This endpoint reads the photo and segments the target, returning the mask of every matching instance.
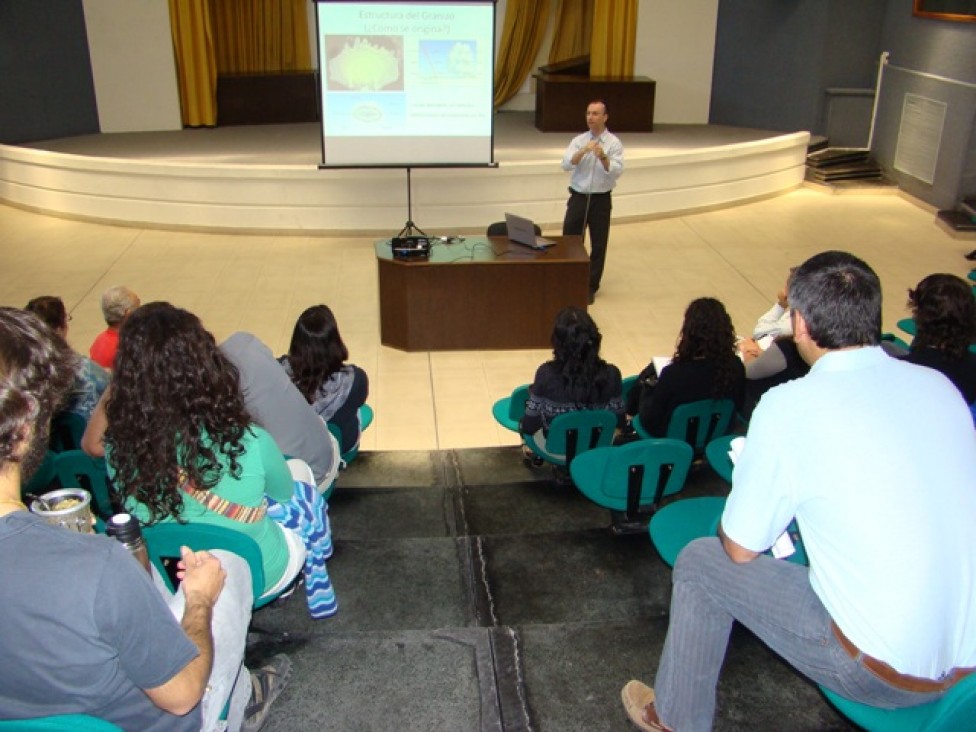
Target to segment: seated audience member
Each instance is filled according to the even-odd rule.
[[[271,704],[287,682],[291,662],[284,656],[275,657],[270,665],[250,675],[242,665],[252,598],[250,571],[245,561],[229,553],[184,550],[180,566],[181,586],[175,596],[165,589],[158,575],[151,577],[120,543],[106,536],[82,534],[45,523],[19,501],[21,483],[28,480],[45,452],[49,419],[70,383],[74,357],[62,339],[56,337],[32,314],[0,307],[0,599],[4,615],[4,630],[0,635],[0,650],[6,669],[0,676],[0,714],[6,721],[67,714],[86,714],[105,719],[125,729],[163,732],[223,729],[220,715],[229,701],[226,729],[254,732],[264,724]]]
[[[741,416],[748,419],[762,395],[775,386],[803,376],[809,371],[809,366],[802,358],[792,337],[783,336],[774,340],[766,350],[761,352],[757,357],[746,360],[745,364],[746,386],[746,394]]]
[[[797,348],[811,367],[809,375],[768,391],[754,412],[717,535],[690,542],[674,564],[669,626],[653,689],[633,680],[620,693],[629,718],[641,730],[711,730],[716,706],[716,688],[735,620],[752,632],[804,676],[854,701],[883,708],[911,707],[936,700],[976,667],[976,495],[976,448],[969,411],[950,382],[934,371],[891,358],[881,348],[881,285],[868,264],[845,252],[824,252],[803,263],[792,277],[790,295]],[[795,517],[810,567],[764,555]]]
[[[113,369],[119,338],[119,330],[126,317],[141,304],[139,297],[129,289],[123,286],[118,286],[107,289],[101,296],[101,307],[107,328],[95,338],[90,348],[89,354],[93,361],[107,369]]]
[[[360,438],[359,408],[364,404],[368,395],[368,377],[361,368],[344,362],[348,359],[348,351],[341,338],[336,320],[330,308],[325,305],[315,305],[305,310],[297,320],[287,355],[278,359],[298,389],[322,420],[337,425],[342,436],[340,447],[343,454],[357,446]]]
[[[753,330],[752,337],[743,339],[738,346],[743,355],[743,360],[747,363],[753,358],[757,358],[774,339],[792,336],[792,328],[788,296],[788,277],[786,285],[777,293],[777,300],[769,310],[759,318]],[[791,267],[790,276],[796,269]]]
[[[909,302],[916,325],[916,334],[903,360],[940,371],[954,384],[968,405],[976,402],[976,354],[969,352],[969,346],[976,341],[976,302],[969,284],[960,278],[950,274],[932,274],[921,280],[914,290],[909,290]]]
[[[584,409],[606,409],[618,414],[618,426],[623,425],[624,415],[621,374],[617,367],[604,361],[600,356],[602,337],[595,323],[586,311],[576,307],[566,307],[558,313],[551,338],[554,358],[540,365],[530,388],[525,413],[518,427],[523,434],[537,434],[537,442],[543,444],[553,419],[561,414]]]
[[[292,382],[269,348],[254,335],[244,332],[236,332],[220,344],[220,350],[237,368],[245,404],[254,421],[270,433],[284,455],[300,459],[311,467],[319,489],[325,492],[335,479],[340,467],[340,447],[327,428]]]
[[[110,381],[110,375],[106,370],[89,358],[75,354],[74,378],[61,411],[77,414],[87,422]],[[62,299],[54,296],[41,296],[32,299],[24,309],[37,315],[58,337],[67,342],[68,322],[69,318]]]
[[[117,489],[125,496],[125,506],[145,524],[174,521],[211,524],[246,534],[260,546],[266,578],[265,595],[281,592],[303,567],[308,578],[307,550],[314,550],[301,528],[279,521],[281,506],[310,502],[307,511],[316,525],[324,553],[332,553],[324,503],[313,485],[306,487],[312,496],[301,494],[277,445],[266,431],[252,422],[240,391],[237,371],[196,316],[162,301],[141,306],[123,324],[114,380],[87,429],[82,447],[90,448],[102,429],[108,469]],[[335,613],[335,599],[330,586],[323,605],[309,608],[317,618]],[[325,556],[318,556],[316,570],[323,575]]]
[[[670,363],[657,375],[653,361],[641,372],[628,397],[628,414],[639,414],[641,425],[653,437],[664,437],[674,408],[682,404],[708,399],[732,399],[737,411],[742,408],[745,384],[744,367],[735,350],[735,334],[730,317],[721,302],[713,298],[698,298],[690,303],[686,311],[674,354]]]

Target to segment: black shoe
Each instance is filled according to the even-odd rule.
[[[972,261],[976,261],[976,249],[975,249],[969,253],[965,256],[966,259]]]

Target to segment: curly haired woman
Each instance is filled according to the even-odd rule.
[[[741,409],[744,397],[745,379],[744,365],[737,355],[735,332],[730,318],[723,304],[718,299],[706,297],[693,300],[686,310],[672,361],[658,375],[652,362],[643,370],[629,395],[628,412],[639,414],[641,424],[653,437],[665,436],[673,410],[679,405],[705,399],[732,398],[737,410]]]
[[[96,411],[82,444],[87,451],[96,452],[99,430],[104,430],[104,447],[111,477],[125,498],[126,507],[145,524],[176,521],[208,523],[241,532],[252,538],[260,546],[266,579],[265,594],[279,593],[304,565],[308,581],[307,536],[295,526],[283,527],[274,519],[286,505],[318,499],[315,508],[324,524],[329,554],[332,548],[322,501],[312,485],[307,487],[310,498],[298,493],[301,483],[293,480],[289,467],[271,436],[251,420],[240,392],[237,369],[219,350],[214,339],[195,315],[163,301],[141,306],[123,323],[112,385]],[[318,618],[335,612],[335,598],[329,585],[330,607],[309,608]]]
[[[553,419],[560,414],[585,409],[607,409],[617,414],[619,424],[623,424],[624,414],[621,373],[617,367],[604,361],[600,356],[602,337],[594,321],[584,310],[576,307],[566,307],[557,314],[551,339],[554,358],[540,365],[531,386],[525,412],[520,424],[520,432],[531,435],[540,432],[545,436]]]
[[[969,353],[969,346],[976,341],[976,300],[969,285],[959,277],[949,274],[931,274],[920,281],[914,290],[909,290],[909,302],[916,325],[916,335],[904,360],[938,370],[953,382],[968,404],[976,403],[976,354]]]
[[[358,444],[360,436],[359,409],[366,401],[369,386],[367,374],[358,366],[344,363],[350,355],[340,335],[336,318],[328,306],[321,304],[307,308],[297,320],[287,355],[280,358],[280,362],[298,389],[324,422],[335,424],[341,432],[341,452],[346,453]]]

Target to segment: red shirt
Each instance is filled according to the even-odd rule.
[[[103,367],[109,369],[114,368],[114,362],[119,340],[119,330],[112,328],[108,328],[97,336],[90,347],[89,354],[91,359]]]

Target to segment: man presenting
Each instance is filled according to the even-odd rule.
[[[806,261],[788,282],[794,337],[801,355],[812,367],[807,376],[769,390],[754,413],[717,538],[700,539],[688,545],[675,562],[670,623],[653,690],[634,680],[625,685],[621,696],[630,719],[640,730],[710,730],[716,705],[716,687],[733,622],[738,620],[805,676],[846,697],[873,706],[895,708],[932,702],[976,667],[976,489],[976,449],[971,416],[959,393],[941,373],[890,358],[880,349],[881,291],[877,276],[863,261],[843,252],[825,252]],[[810,563],[809,569],[760,554],[770,547],[795,515]]]
[[[602,277],[606,255],[612,206],[611,192],[623,171],[623,147],[619,139],[607,129],[608,112],[605,102],[596,99],[587,106],[586,115],[588,131],[574,138],[567,148],[562,160],[562,169],[572,172],[569,189],[569,197],[562,231],[563,235],[584,235],[584,229],[589,228],[591,253],[590,262],[589,303],[593,302]]]
[[[0,675],[0,719],[21,719],[64,714],[86,714],[109,720],[126,729],[163,732],[218,729],[222,709],[227,705],[226,729],[253,732],[266,722],[269,707],[286,682],[290,665],[286,656],[276,656],[272,664],[249,676],[242,662],[252,602],[251,576],[245,561],[229,553],[183,550],[178,575],[183,580],[176,596],[164,591],[120,543],[108,537],[83,534],[45,523],[21,502],[21,481],[29,478],[46,451],[49,421],[74,373],[71,350],[31,313],[0,307],[0,604],[5,618],[0,647],[6,670]]]

